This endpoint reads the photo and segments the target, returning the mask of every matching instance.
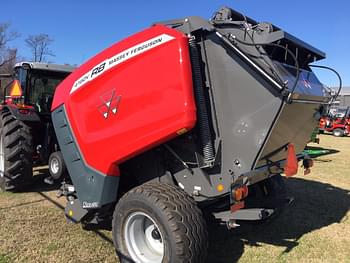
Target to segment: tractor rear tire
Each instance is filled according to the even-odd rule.
[[[172,185],[161,183],[146,183],[135,188],[126,193],[119,201],[114,212],[112,226],[113,238],[117,253],[121,262],[167,262],[171,263],[180,262],[189,262],[194,263],[201,262],[205,262],[207,252],[208,238],[206,224],[201,211],[194,200],[186,193],[181,189]]]
[[[14,116],[7,109],[3,109],[1,113],[0,146],[0,187],[4,190],[10,190],[15,191],[19,190],[25,186],[31,181],[33,174],[32,168],[33,166],[33,150],[31,128],[23,122],[14,118]]]
[[[343,137],[344,135],[344,130],[339,128],[337,128],[333,130],[333,135],[337,137]]]

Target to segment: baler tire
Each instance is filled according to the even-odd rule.
[[[112,224],[112,229],[114,244],[121,263],[128,262],[141,261],[135,254],[130,247],[139,245],[134,242],[130,246],[129,238],[133,230],[128,226],[136,225],[138,220],[144,222],[138,224],[145,225],[147,221],[153,228],[151,237],[154,238],[153,231],[157,231],[159,240],[163,245],[162,256],[156,260],[151,260],[155,262],[189,262],[194,263],[201,262],[205,262],[207,252],[208,236],[206,224],[201,211],[194,200],[186,193],[181,189],[172,185],[161,183],[147,183],[134,188],[125,194],[119,201],[114,212]],[[137,231],[146,234],[134,240],[140,240],[144,239],[146,244],[149,240],[147,237],[147,229],[144,231]],[[149,247],[144,250],[150,249]]]
[[[344,135],[344,130],[339,128],[335,128],[337,129],[334,129],[332,133],[333,133],[334,136],[339,137],[343,137]]]
[[[0,186],[3,190],[10,191],[17,191],[24,187],[31,181],[33,174],[32,167],[33,169],[33,153],[32,136],[30,127],[23,122],[14,118],[14,116],[8,110],[4,109],[1,112],[1,128],[0,132],[1,148],[0,152],[2,156],[3,163],[0,164],[0,173],[2,178]]]

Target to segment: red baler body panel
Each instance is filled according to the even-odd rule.
[[[116,175],[116,171],[109,169],[114,164],[118,164],[135,155],[174,137],[179,133],[194,127],[196,120],[196,109],[193,95],[191,67],[187,36],[177,31],[160,25],[156,25],[130,37],[108,48],[82,65],[58,86],[55,93],[52,110],[64,104],[69,122],[76,140],[87,164],[93,168],[105,174]]]

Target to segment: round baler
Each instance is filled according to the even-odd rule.
[[[111,46],[83,64],[60,84],[55,93],[52,109],[52,118],[59,145],[73,184],[62,185],[61,194],[67,196],[66,216],[72,220],[86,224],[112,220],[113,236],[117,252],[121,262],[204,262],[207,250],[207,220],[225,222],[229,228],[236,227],[239,220],[265,220],[291,201],[286,193],[282,173],[291,176],[297,172],[298,161],[304,158],[302,152],[319,120],[321,106],[328,103],[330,97],[309,66],[313,61],[323,59],[324,53],[271,24],[258,22],[228,8],[223,8],[209,21],[196,17],[160,22]],[[309,166],[312,162],[304,161],[304,166]]]

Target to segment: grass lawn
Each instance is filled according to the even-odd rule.
[[[294,203],[282,214],[270,222],[254,225],[244,225],[234,230],[228,231],[224,227],[210,226],[210,244],[208,262],[228,263],[239,262],[350,262],[350,160],[350,137],[339,138],[328,135],[320,135],[320,145],[310,144],[311,147],[316,147],[328,150],[327,154],[317,157],[311,174],[304,176],[301,168],[298,175],[287,180],[287,186],[290,193],[295,199]],[[58,200],[55,196],[56,191],[41,185],[31,192],[14,194],[5,192],[0,192],[0,263],[17,262],[118,262],[114,252],[110,231],[101,230],[89,231],[83,230],[80,224],[67,223],[62,210],[65,203],[64,197]]]

